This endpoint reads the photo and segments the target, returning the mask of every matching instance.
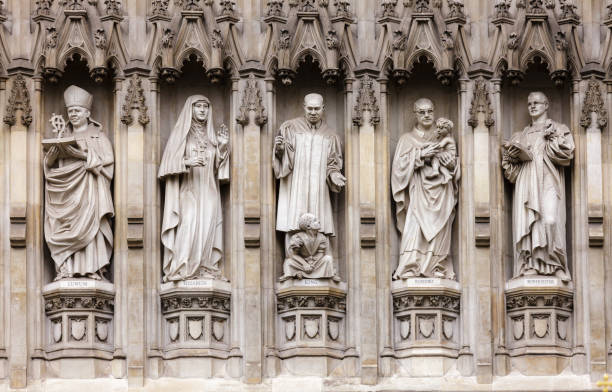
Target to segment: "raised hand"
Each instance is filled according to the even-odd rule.
[[[217,133],[217,140],[220,146],[223,147],[227,145],[229,141],[229,134],[227,126],[225,124],[221,124],[219,131]]]

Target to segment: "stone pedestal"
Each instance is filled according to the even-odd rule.
[[[49,283],[43,289],[46,316],[45,327],[45,357],[49,361],[47,370],[50,374],[65,378],[84,378],[108,376],[110,372],[108,361],[112,360],[114,349],[114,329],[113,316],[115,291],[112,283],[86,279],[70,279]]]
[[[337,363],[345,357],[346,327],[346,283],[337,283],[329,279],[290,279],[276,285],[277,305],[277,350],[279,358],[283,360],[283,366],[290,374],[327,376]]]
[[[410,278],[412,279],[392,281],[392,288],[394,319],[393,323],[395,356],[399,360],[404,372],[411,376],[439,376],[445,374],[454,363],[458,356],[460,329],[459,317],[461,292],[459,283],[450,280],[434,278]]]
[[[161,296],[163,356],[165,360],[164,376],[187,377],[224,377],[224,363],[230,353],[230,300],[231,286],[229,282],[211,279],[200,279],[166,283],[161,285],[160,298]]]
[[[555,277],[541,276],[515,278],[506,283],[505,292],[507,316],[507,339],[510,356],[515,367],[525,374],[530,375],[550,374],[551,372],[560,373],[569,363],[569,358],[571,354],[573,327],[572,313],[573,307],[573,285],[565,284]]]

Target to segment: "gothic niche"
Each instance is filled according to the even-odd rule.
[[[348,180],[344,175],[344,98],[341,87],[327,84],[321,76],[321,71],[308,55],[298,68],[296,80],[289,88],[279,84],[276,104],[277,124],[272,124],[274,137],[272,147],[274,176],[277,184],[276,242],[278,259],[275,264],[277,304],[277,354],[288,366],[298,368],[302,356],[308,356],[313,349],[321,353],[321,369],[328,369],[326,356],[339,359],[344,358],[346,289],[344,236],[345,190]],[[322,370],[325,377],[329,370]]]
[[[575,130],[570,128],[570,88],[567,84],[562,87],[556,86],[548,76],[547,64],[536,58],[527,69],[523,81],[517,84],[503,83],[501,91],[501,143],[499,151],[504,178],[504,193],[505,214],[503,226],[513,228],[506,233],[504,257],[506,310],[506,340],[513,366],[526,373],[535,362],[560,372],[569,364],[572,343],[573,315],[573,270],[571,261],[572,247],[572,180]],[[555,357],[542,357],[541,353],[555,353]],[[537,181],[529,180],[530,175],[537,176]]]
[[[181,362],[185,350],[201,349],[203,354],[195,360],[201,361],[201,368],[207,375],[214,361],[228,356],[230,341],[230,312],[231,272],[228,249],[231,242],[231,228],[229,210],[229,194],[231,145],[229,110],[231,91],[228,84],[211,84],[201,64],[193,55],[183,66],[179,77],[171,85],[163,82],[160,97],[160,163],[158,174],[162,196],[160,247],[162,258],[159,278],[161,282],[162,343],[164,359]],[[177,365],[168,368],[170,372],[176,371],[175,377],[191,375]]]
[[[114,320],[113,250],[114,218],[113,184],[115,160],[114,144],[112,83],[108,81],[98,84],[92,80],[87,64],[76,55],[67,64],[65,73],[56,83],[44,82],[43,89],[44,108],[43,139],[41,150],[45,182],[44,225],[45,251],[44,276],[47,283],[42,289],[45,302],[46,328],[45,348],[49,359],[60,359],[70,352],[86,357],[109,360],[113,358],[114,344],[113,338]]]
[[[457,224],[459,181],[461,176],[457,145],[461,124],[457,124],[456,82],[447,87],[436,80],[434,67],[424,58],[413,66],[411,77],[407,82],[410,88],[402,87],[396,83],[390,83],[390,155],[393,159],[391,167],[391,191],[394,202],[392,210],[397,230],[391,231],[391,257],[393,261],[391,271],[394,319],[394,344],[397,357],[412,376],[423,375],[414,361],[422,361],[423,349],[432,361],[427,373],[445,374],[458,356],[460,337],[460,300],[461,290],[458,281],[461,275],[457,261],[461,231]],[[431,199],[425,193],[432,190],[439,191],[438,204],[430,206]]]

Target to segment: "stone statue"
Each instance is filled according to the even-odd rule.
[[[300,230],[299,220],[302,214],[309,213],[315,216],[320,222],[319,231],[328,236],[335,236],[331,201],[329,191],[340,192],[347,180],[341,173],[343,163],[340,140],[333,130],[321,120],[324,110],[323,96],[316,94],[307,94],[304,99],[305,116],[289,120],[282,124],[274,142],[273,167],[276,178],[280,179],[276,229],[286,233],[285,248],[290,249],[290,232]]]
[[[56,127],[58,119],[61,124],[57,139],[48,139],[42,142],[49,148],[44,157],[45,193],[45,211],[44,224],[45,238],[57,271],[56,280],[75,277],[84,277],[98,280],[105,279],[104,274],[112,256],[113,238],[111,219],[114,214],[112,195],[110,187],[114,169],[114,157],[112,145],[102,130],[101,124],[89,118],[93,97],[86,91],[74,85],[67,88],[64,93],[64,99],[68,115],[69,123],[65,129],[62,116],[53,115],[52,121]]]
[[[328,236],[320,232],[321,226],[314,214],[306,213],[301,215],[298,222],[300,231],[296,232],[289,236],[286,246],[286,258],[284,262],[283,269],[284,275],[278,280],[283,281],[292,278],[331,278],[338,283],[340,279],[336,274]]]
[[[187,99],[167,143],[160,165],[158,176],[165,181],[165,198],[162,225],[161,240],[164,248],[163,263],[164,282],[201,278],[222,278],[219,264],[223,256],[223,235],[221,201],[219,182],[229,180],[229,135],[224,125],[215,133],[210,100],[202,95],[193,95]]]
[[[551,120],[546,116],[549,104],[547,97],[542,92],[531,92],[528,97],[528,109],[532,122],[520,132],[515,133],[502,147],[502,165],[506,179],[515,184],[513,203],[514,277],[530,275],[555,275],[566,283],[571,279],[567,266],[567,256],[565,239],[566,208],[564,187],[565,187],[563,166],[568,166],[573,158],[574,146],[573,138],[567,126]]]
[[[460,173],[455,141],[450,135],[453,125],[451,120],[439,118],[434,129],[434,105],[429,99],[421,98],[414,103],[414,110],[417,122],[413,130],[402,135],[398,143],[393,162],[391,183],[393,196],[396,203],[397,228],[402,234],[400,248],[399,264],[393,275],[394,280],[415,277],[432,277],[450,279],[456,279],[450,254],[452,225],[454,220]]]

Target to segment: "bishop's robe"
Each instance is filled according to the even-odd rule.
[[[285,121],[280,128],[280,134],[284,140],[284,152],[281,159],[274,154],[273,167],[276,178],[280,179],[276,230],[286,232],[299,230],[298,220],[303,213],[313,213],[321,223],[321,232],[328,235],[335,235],[331,202],[329,191],[339,192],[341,189],[333,184],[330,179],[330,174],[334,172],[340,173],[343,164],[341,146],[339,138],[324,122],[317,128],[312,126],[304,117]]]
[[[452,153],[452,161],[435,175],[429,166],[432,160],[421,158],[421,149],[428,145],[437,143],[432,132],[423,133],[415,129],[400,137],[393,161],[391,179],[393,197],[396,203],[397,228],[402,234],[401,239],[399,264],[393,275],[393,279],[423,276],[454,279],[453,265],[450,255],[451,234],[457,200],[458,182],[460,176],[458,158]]]
[[[565,239],[566,212],[564,171],[562,166],[569,166],[575,148],[573,138],[568,128],[562,124],[549,120],[545,123],[527,126],[524,130],[513,135],[511,140],[529,148],[534,158],[530,161],[514,162],[505,153],[503,156],[502,165],[506,179],[515,184],[513,203],[513,212],[514,276],[520,276],[527,270],[533,270],[543,275],[559,274],[563,280],[569,280]],[[554,132],[551,138],[545,138],[545,131],[548,128]]]
[[[44,229],[46,241],[60,278],[66,273],[70,276],[83,276],[96,273],[111,262],[113,243],[113,233],[111,227],[111,221],[114,211],[110,186],[114,170],[114,157],[112,145],[97,122],[90,122],[86,131],[72,134],[77,138],[78,148],[87,154],[87,160],[72,158],[58,158],[52,167],[46,157],[44,162],[45,186],[45,210]]]

